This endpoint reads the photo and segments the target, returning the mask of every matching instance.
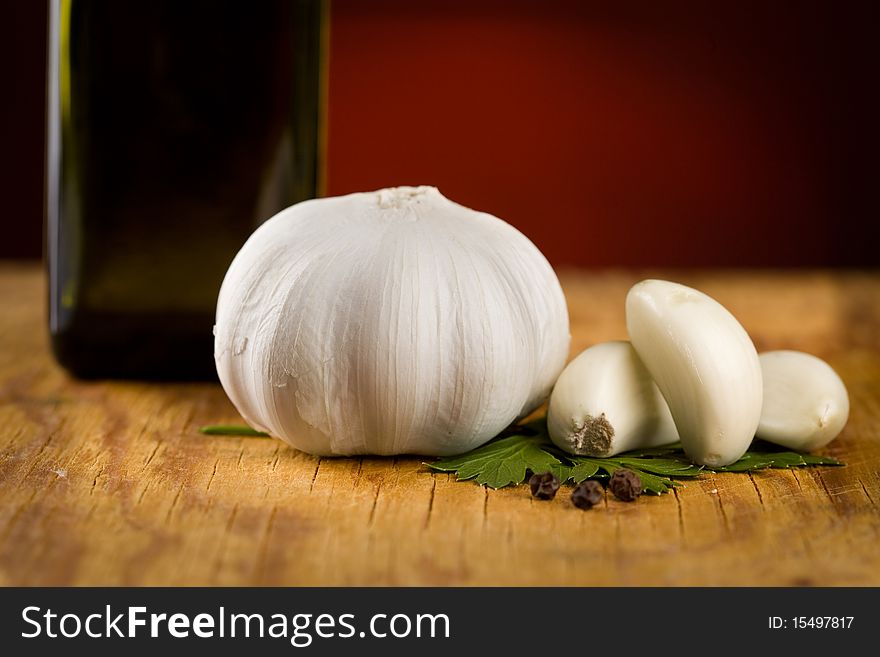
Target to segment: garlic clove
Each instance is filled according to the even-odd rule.
[[[759,438],[796,450],[807,451],[823,447],[837,437],[847,422],[849,411],[849,400],[846,388],[840,377],[826,362],[812,355],[796,351],[781,350],[762,353],[759,357],[763,375],[763,408],[757,432]]]
[[[548,413],[548,430],[551,438],[558,447],[573,454],[597,457],[608,457],[634,448],[655,446],[677,442],[678,435],[668,406],[644,365],[628,341],[612,341],[595,345],[585,350],[568,364],[557,381],[550,398]]]
[[[632,287],[626,298],[626,322],[633,346],[657,384],[668,404],[685,452],[698,465],[723,466],[734,462],[743,455],[755,435],[762,408],[762,377],[757,353],[749,336],[733,315],[714,299],[690,287],[662,280],[645,280]]]

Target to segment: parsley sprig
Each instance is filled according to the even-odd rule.
[[[783,451],[768,443],[756,440],[742,458],[728,466],[714,468],[694,465],[685,455],[680,443],[660,447],[630,451],[609,458],[597,458],[569,455],[558,448],[549,440],[544,419],[517,427],[482,446],[459,456],[445,457],[425,465],[437,471],[455,473],[458,480],[474,480],[478,483],[495,489],[524,482],[529,473],[553,472],[562,482],[570,481],[576,484],[591,478],[606,479],[617,469],[625,468],[636,472],[641,479],[645,493],[662,495],[681,483],[675,480],[698,477],[702,472],[750,472],[767,468],[785,468],[820,465],[825,466],[841,466],[841,462],[831,457]]]

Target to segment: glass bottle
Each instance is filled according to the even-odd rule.
[[[88,0],[52,0],[50,11],[46,218],[50,332],[55,356],[71,373],[83,377],[197,379],[214,378],[212,325],[219,286],[232,257],[258,224],[289,205],[317,195],[321,187],[323,67],[326,26],[325,5],[315,0],[263,0],[259,2],[154,0],[143,3]]]

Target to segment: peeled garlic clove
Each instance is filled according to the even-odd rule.
[[[762,403],[762,378],[757,352],[745,330],[723,306],[705,294],[687,286],[660,280],[646,280],[635,285],[628,293],[626,303],[626,322],[633,346],[656,382],[668,404],[685,451],[696,464],[722,467],[739,459],[752,441],[760,418]]]
[[[824,361],[812,355],[796,351],[780,350],[762,353],[759,357],[763,376],[763,408],[757,432],[759,438],[796,450],[808,451],[822,447],[830,442],[840,433],[847,421],[849,412],[849,399],[844,383],[834,370]]]
[[[556,383],[551,395],[548,412],[548,431],[553,442],[562,449],[573,454],[600,457],[608,457],[631,449],[661,445],[675,442],[679,439],[668,406],[650,375],[629,342],[623,341],[612,341],[595,345],[582,352],[566,366]]]

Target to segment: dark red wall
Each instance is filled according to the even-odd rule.
[[[454,200],[503,216],[533,239],[554,264],[603,265],[789,265],[878,262],[858,225],[878,216],[874,188],[878,165],[865,140],[878,117],[864,105],[877,78],[869,17],[856,4],[669,2],[433,2],[337,0],[333,7],[330,103],[329,192],[333,194],[397,184],[433,183]]]
[[[878,218],[877,101],[873,98],[877,75],[876,17],[870,3],[672,2],[612,2],[453,0],[335,0],[332,5],[329,118],[328,193],[335,194],[401,184],[435,184],[452,199],[502,216],[530,236],[556,265],[616,266],[621,265],[877,265],[879,244],[869,231]],[[45,7],[39,2],[12,2],[0,27],[0,72],[5,87],[0,156],[4,205],[0,257],[40,255]]]
[[[44,121],[47,3],[39,1],[0,0],[0,93],[0,258],[39,258],[42,251],[43,209]]]

